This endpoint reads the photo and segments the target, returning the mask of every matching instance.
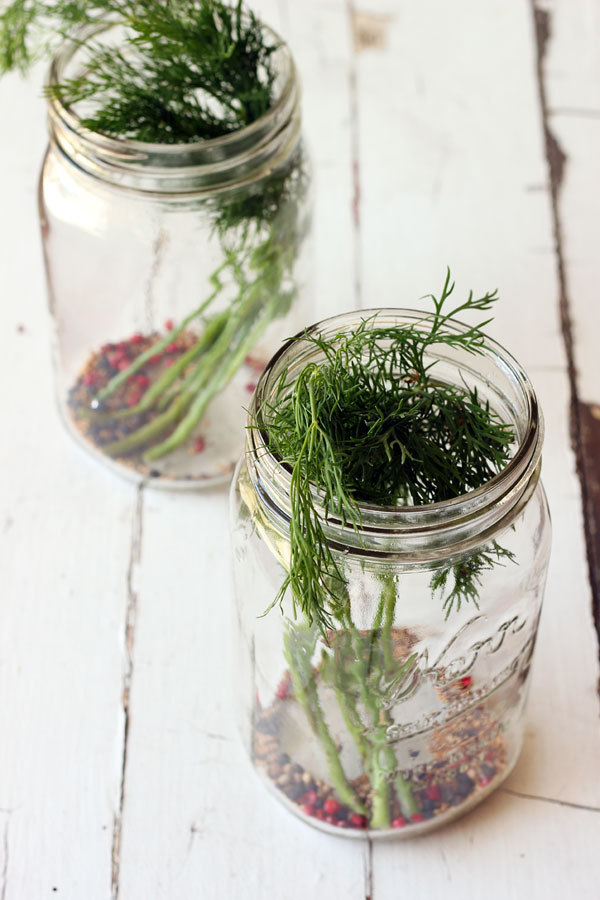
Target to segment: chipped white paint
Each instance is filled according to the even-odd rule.
[[[558,294],[547,171],[535,73],[535,49],[531,10],[527,3],[363,0],[354,11],[344,0],[265,0],[255,5],[289,39],[303,75],[306,130],[316,166],[316,279],[320,316],[356,306],[411,304],[425,291],[436,288],[449,261],[462,287],[499,287],[504,299],[494,331],[530,369],[546,412],[547,429],[544,474],[554,518],[554,548],[523,755],[507,786],[465,819],[423,840],[373,848],[325,836],[301,824],[264,793],[236,742],[230,699],[227,499],[223,491],[181,497],[144,490],[143,497],[87,459],[62,433],[52,399],[43,281],[35,207],[35,178],[44,143],[39,71],[25,84],[14,76],[0,82],[1,162],[0,272],[3,278],[0,336],[5,436],[0,446],[0,519],[3,584],[0,638],[0,705],[4,729],[0,749],[0,900],[37,900],[41,897],[137,900],[255,900],[259,898],[415,898],[598,897],[596,851],[600,837],[598,669],[583,546],[579,490],[568,436],[568,385],[557,311]],[[586,398],[599,400],[593,340],[597,327],[594,234],[600,206],[594,169],[599,121],[587,112],[598,109],[597,5],[550,0],[555,38],[549,46],[547,89],[555,128],[570,157],[561,201],[578,351],[582,349]]]

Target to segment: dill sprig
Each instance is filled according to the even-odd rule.
[[[440,596],[444,598],[443,606],[447,619],[454,608],[459,611],[463,602],[472,602],[479,610],[479,587],[481,586],[483,573],[494,569],[496,565],[502,565],[506,562],[515,562],[515,556],[513,552],[500,546],[495,540],[478,550],[465,555],[450,566],[443,566],[433,574],[430,584],[432,591],[440,591]],[[452,580],[452,587],[448,589],[450,576]]]
[[[97,39],[85,42],[85,60],[83,72],[50,89],[68,107],[86,100],[93,110],[81,118],[83,125],[91,130],[118,137],[158,143],[182,143],[224,136],[255,121],[266,113],[271,105],[275,75],[272,59],[278,43],[241,0],[232,6],[219,0],[146,0],[135,2],[120,0],[13,0],[0,16],[0,72],[15,68],[26,69],[41,53],[56,50],[57,39],[77,39],[79,27],[92,24],[102,28],[119,25],[124,27],[124,40],[115,46]]]
[[[271,400],[262,413],[270,450],[291,470],[290,568],[274,602],[281,604],[289,588],[295,616],[299,606],[309,623],[316,622],[323,633],[333,627],[332,618],[342,620],[347,602],[343,572],[333,555],[323,530],[323,520],[332,515],[356,528],[360,526],[359,503],[391,507],[401,504],[420,505],[448,500],[482,486],[507,464],[514,436],[512,427],[478,396],[476,388],[447,383],[435,378],[435,363],[427,355],[436,344],[457,347],[477,355],[484,349],[487,318],[468,329],[453,329],[453,319],[465,312],[489,310],[498,297],[495,291],[476,299],[471,292],[465,302],[449,308],[448,301],[454,289],[449,270],[439,299],[430,294],[434,310],[415,323],[390,326],[379,325],[377,315],[364,321],[353,331],[326,337],[318,332],[307,332],[299,339],[313,345],[321,357],[319,362],[308,362],[291,384],[287,369],[282,372]],[[471,599],[477,594],[476,583],[483,566],[472,564],[468,574],[455,582],[453,598]],[[435,585],[443,590],[449,575]]]
[[[231,4],[216,0],[12,0],[0,14],[0,73],[17,68],[24,71],[43,53],[53,53],[64,40],[81,41],[81,72],[50,89],[66,106],[77,106],[83,127],[118,138],[170,144],[217,138],[243,128],[267,113],[274,101],[276,71],[274,55],[279,45],[275,37],[240,0]],[[102,449],[110,456],[124,456],[145,450],[148,462],[161,458],[189,441],[215,395],[222,391],[273,320],[286,314],[295,296],[294,265],[303,235],[301,215],[308,182],[300,143],[287,160],[258,181],[199,203],[199,211],[209,219],[221,249],[222,261],[209,277],[210,292],[172,331],[107,384],[94,399],[89,416],[125,419],[153,412],[148,422]],[[110,413],[105,402],[156,353],[164,350],[182,330],[202,324],[196,342],[173,368],[162,374],[136,406]],[[228,285],[235,286],[225,311],[215,311]],[[120,25],[119,41],[111,43],[111,28]]]

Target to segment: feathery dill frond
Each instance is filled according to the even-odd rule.
[[[448,300],[454,290],[449,271],[439,299],[431,296],[435,310],[413,324],[380,325],[376,316],[363,321],[354,331],[326,337],[317,332],[307,332],[299,339],[315,346],[322,360],[308,363],[290,386],[287,371],[282,372],[271,402],[262,412],[270,450],[291,469],[290,569],[275,602],[281,602],[288,587],[293,600],[310,622],[317,621],[323,631],[331,626],[331,615],[339,619],[347,594],[339,589],[344,577],[324,536],[321,516],[334,515],[357,528],[360,524],[359,503],[391,507],[401,504],[420,505],[448,500],[484,485],[507,464],[514,436],[512,427],[478,396],[477,389],[436,379],[434,362],[427,356],[433,346],[443,344],[476,354],[483,351],[486,339],[483,330],[489,318],[466,330],[452,327],[457,314],[489,310],[497,298],[496,291],[475,299],[471,293],[465,302],[449,309]],[[489,554],[456,581],[450,601],[476,597],[478,577]],[[319,495],[323,513],[315,508],[314,490]],[[434,586],[443,589],[448,576]]]
[[[16,68],[25,71],[42,53],[52,53],[63,39],[77,39],[78,30],[82,25],[124,26],[124,40],[115,47],[98,38],[86,42],[84,71],[51,89],[69,107],[86,100],[92,111],[83,116],[83,124],[89,129],[117,137],[160,143],[182,143],[224,136],[255,121],[266,113],[272,104],[275,75],[272,57],[277,48],[276,40],[240,0],[232,6],[218,0],[147,0],[127,3],[122,0],[13,0],[0,15],[0,72]]]

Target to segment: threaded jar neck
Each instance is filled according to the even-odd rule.
[[[499,473],[479,488],[446,501],[422,505],[385,507],[358,503],[361,526],[357,529],[331,515],[326,516],[318,492],[313,493],[314,506],[322,515],[325,535],[333,548],[350,555],[430,561],[464,553],[512,523],[532,495],[539,480],[544,429],[542,416],[532,384],[519,363],[498,343],[488,339],[481,353],[475,354],[456,346],[435,343],[427,351],[428,362],[436,362],[436,378],[449,383],[477,387],[479,398],[515,429],[515,444],[510,461]],[[268,365],[259,382],[249,411],[247,439],[247,462],[250,479],[262,512],[282,535],[286,536],[291,510],[290,498],[291,470],[271,452],[264,416],[284,370],[290,385],[309,362],[318,364],[324,355],[313,342],[303,341],[301,333],[286,343]],[[412,326],[429,329],[427,314],[411,309],[370,309],[335,317],[312,326],[307,332],[317,332],[326,340],[352,331],[366,319],[376,318],[377,327]],[[459,333],[469,330],[466,325],[454,322],[446,326]]]
[[[79,30],[74,40],[66,42],[51,62],[46,81],[50,142],[63,157],[97,180],[135,192],[161,195],[186,194],[215,194],[254,183],[284,164],[295,153],[300,137],[301,117],[300,88],[294,61],[287,46],[275,32],[263,25],[277,48],[272,58],[276,74],[273,102],[268,112],[249,125],[222,137],[178,144],[163,144],[116,138],[86,129],[76,111],[62,103],[52,90],[67,78],[83,71],[83,65],[78,55],[87,42],[105,30],[87,26]]]

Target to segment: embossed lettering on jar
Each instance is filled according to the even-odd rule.
[[[294,64],[286,45],[264,26],[278,48],[272,58],[275,72],[272,107],[253,123],[222,137],[185,144],[152,144],[110,137],[85,130],[77,113],[51,94],[48,101],[50,142],[41,173],[40,210],[50,304],[54,323],[56,376],[60,408],[69,430],[86,449],[121,474],[136,480],[150,476],[158,487],[195,487],[229,478],[242,447],[244,413],[266,361],[282,339],[303,325],[309,313],[310,166],[301,137],[299,85]],[[49,73],[49,88],[78,72],[83,64],[71,43],[55,58]]]
[[[437,376],[449,383],[477,388],[479,395],[514,429],[515,441],[507,466],[482,487],[447,501],[421,506],[378,507],[362,504],[358,531],[330,516],[325,525],[326,538],[348,586],[350,616],[346,628],[336,623],[323,634],[293,614],[289,591],[281,604],[263,615],[280,588],[289,565],[290,472],[270,451],[265,430],[253,426],[232,489],[232,524],[236,602],[237,704],[243,742],[262,781],[289,809],[314,826],[347,836],[406,837],[436,828],[472,808],[503,782],[514,766],[522,744],[531,665],[550,551],[550,520],[540,474],[543,423],[534,390],[522,367],[499,345],[489,340],[482,355],[472,355],[457,347],[432,347]],[[300,340],[288,343],[271,362],[260,381],[250,412],[250,421],[261,424],[284,370],[291,383],[308,360],[319,362],[318,349]],[[478,601],[447,606],[448,588],[461,567],[477,566]],[[314,326],[325,336],[356,328],[361,320],[353,313]],[[409,310],[378,310],[378,323],[417,323],[423,316]]]

